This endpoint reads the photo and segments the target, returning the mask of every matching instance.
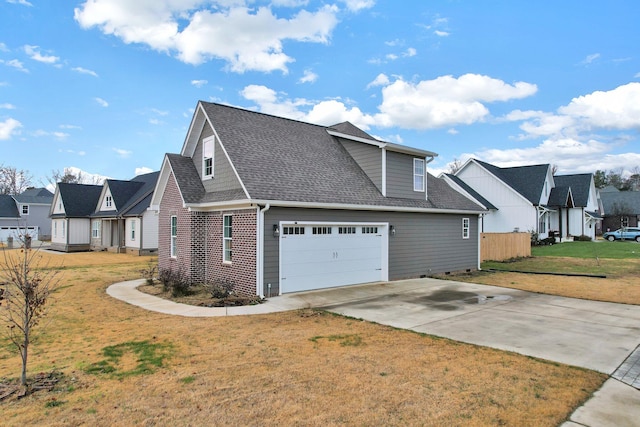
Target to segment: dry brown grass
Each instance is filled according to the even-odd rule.
[[[503,272],[481,272],[459,275],[450,278],[455,280],[499,286],[529,291],[591,300],[640,305],[640,260],[626,259],[622,260],[602,259],[598,261],[597,274],[605,274],[607,278],[578,277],[549,275],[544,275]],[[505,269],[515,269],[525,271],[551,271],[582,272],[586,269],[592,269],[596,261],[591,259],[538,257],[523,260],[515,263],[503,265]]]
[[[34,346],[29,372],[60,370],[68,379],[57,392],[39,392],[20,400],[12,399],[0,404],[4,425],[321,425],[516,425],[557,426],[606,379],[602,374],[505,352],[451,341],[310,310],[266,315],[215,318],[180,318],[147,311],[110,298],[104,291],[113,282],[140,277],[139,270],[146,266],[147,259],[132,256],[101,253],[60,255],[43,254],[53,265],[61,259],[66,267],[60,271],[65,287],[58,292],[45,333]],[[103,359],[103,347],[144,340],[172,345],[172,356],[155,373],[116,379],[108,375],[89,375],[83,369]],[[6,341],[0,343],[0,377],[15,377],[19,371],[19,358],[7,351]],[[124,356],[118,369],[131,367],[136,361]]]

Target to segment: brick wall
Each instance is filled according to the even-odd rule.
[[[256,247],[257,213],[255,209],[234,211],[190,212],[182,206],[182,199],[172,174],[169,179],[160,204],[159,221],[158,261],[159,269],[184,270],[193,282],[233,282],[235,292],[242,295],[256,295]],[[232,262],[227,264],[223,260],[223,215],[232,215]],[[170,218],[173,214],[177,216],[178,228],[177,258],[170,258]]]
[[[169,178],[160,204],[159,217],[158,265],[160,270],[167,269],[180,270],[190,274],[191,268],[191,233],[189,232],[191,224],[191,215],[189,211],[182,207],[182,200],[172,173]],[[177,258],[171,258],[170,254],[171,240],[170,219],[173,215],[177,216],[177,225],[178,229],[177,240]]]

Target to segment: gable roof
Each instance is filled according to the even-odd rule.
[[[377,141],[377,139],[373,137],[364,131],[347,121],[335,125],[329,126],[329,129],[334,130],[342,134],[354,136],[359,138],[368,139],[375,141]]]
[[[51,217],[89,217],[94,211],[103,187],[99,185],[77,184],[67,183],[58,183],[56,191],[64,203],[65,213],[52,214]]]
[[[591,187],[592,178],[592,174],[589,173],[585,174],[561,175],[554,176],[554,181],[557,187],[561,186],[570,187],[575,207],[585,207],[588,205],[589,195]]]
[[[452,174],[447,174],[443,174],[448,178],[452,180],[455,184],[459,186],[466,192],[488,209],[493,210],[500,210],[471,187],[460,178]]]
[[[188,204],[202,204],[233,200],[276,201],[308,206],[312,204],[393,207],[460,210],[482,212],[482,208],[452,188],[440,179],[428,175],[428,200],[417,200],[384,197],[379,190],[337,139],[329,133],[330,128],[229,106],[200,101],[191,128],[196,128],[205,124],[198,116],[200,109],[205,115],[205,121],[210,124],[244,189],[231,190],[217,193],[206,193],[202,181],[189,154],[194,148],[187,148],[193,141],[192,136],[188,135],[181,155],[167,153],[166,160],[173,172],[184,202]],[[371,138],[368,134],[354,130],[355,126],[347,122],[336,126],[340,133],[349,132],[353,137],[370,139],[384,146],[390,145]],[[416,153],[424,157],[436,154],[427,151],[398,146],[397,151]]]
[[[20,219],[20,214],[18,208],[14,199],[11,195],[0,195],[0,218],[4,219],[9,218],[13,218]]]
[[[550,165],[546,164],[501,168],[479,160],[473,159],[476,162],[524,197],[534,205],[539,204],[544,185]]]
[[[568,186],[556,186],[551,190],[547,204],[548,206],[553,207],[575,207],[575,202],[573,198],[572,188]]]
[[[19,203],[28,204],[51,204],[53,200],[54,195],[50,191],[45,188],[30,188],[18,195],[13,196],[15,200]]]
[[[634,191],[619,191],[615,192],[605,192],[600,194],[604,212],[604,215],[614,215],[621,210],[628,214],[635,214],[640,215],[640,192]]]
[[[150,197],[155,187],[160,172],[153,172],[147,174],[139,175],[128,181],[120,180],[105,180],[104,187],[110,190],[115,206],[118,210],[106,211],[96,211],[92,216],[97,217],[136,216],[141,214],[149,207]]]

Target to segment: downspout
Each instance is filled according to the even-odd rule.
[[[481,236],[484,225],[484,218],[485,214],[483,213],[478,215],[478,247],[477,268],[479,272],[481,269],[481,244],[482,236]]]
[[[429,157],[425,157],[425,169],[424,171],[425,175],[424,180],[425,178],[425,200],[428,200],[428,178],[427,165],[435,159],[434,155]]]
[[[260,209],[260,206],[257,207],[258,211],[257,243],[256,260],[256,265],[257,269],[256,276],[256,294],[263,298],[264,298],[264,253],[264,213],[270,209],[270,205],[268,202],[264,208]]]

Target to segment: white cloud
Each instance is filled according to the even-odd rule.
[[[175,53],[178,59],[188,64],[198,64],[214,59],[225,60],[232,71],[241,72],[252,70],[268,72],[278,70],[287,73],[287,64],[295,60],[283,52],[283,41],[290,40],[307,43],[328,43],[332,31],[337,24],[338,7],[325,5],[313,13],[303,9],[288,19],[276,17],[268,6],[252,9],[235,5],[218,5],[218,9],[206,8],[206,3],[201,0],[141,0],[134,2],[119,0],[88,0],[73,11],[75,19],[85,29],[97,27],[104,33],[119,37],[126,43],[143,43],[157,51]],[[347,6],[351,8],[356,8],[373,2],[365,1],[352,1]]]
[[[26,54],[33,60],[44,63],[49,64],[56,64],[60,59],[59,57],[51,55],[43,55],[40,51],[39,46],[25,45],[23,48]]]
[[[601,57],[600,53],[597,53],[588,55],[587,56],[583,61],[582,59],[581,64],[586,65],[587,65],[592,63]]]
[[[466,74],[456,78],[449,76],[442,76],[435,79],[413,83],[399,79],[382,88],[383,101],[379,108],[381,114],[375,115],[381,126],[398,126],[411,129],[430,129],[461,124],[469,124],[482,120],[490,114],[484,103],[524,98],[533,95],[537,90],[536,85],[524,82],[517,82],[512,85],[487,76],[474,74]]]
[[[9,50],[6,45],[5,43],[1,42],[0,43],[0,51],[3,52],[8,52]]]
[[[364,9],[372,8],[375,4],[375,0],[343,0],[348,10],[352,11],[353,12],[357,12]]]
[[[639,72],[635,74],[634,77],[636,78],[640,78],[640,72]]]
[[[105,100],[99,97],[95,97],[94,99],[100,106],[104,107],[108,107],[109,105],[109,103]]]
[[[450,33],[446,31],[436,30],[434,30],[434,34],[440,37],[446,37],[450,35]]]
[[[389,77],[382,73],[380,73],[374,80],[367,85],[367,89],[377,86],[384,86],[389,84],[390,82]]]
[[[53,132],[42,130],[41,129],[30,133],[35,137],[53,137],[59,140],[63,140],[67,138],[69,134],[64,132],[54,131]]]
[[[417,50],[414,48],[409,47],[402,55],[405,57],[412,57],[416,55],[417,54]]]
[[[451,128],[447,130],[447,133],[451,135],[455,135],[459,134],[459,131],[458,130],[454,128]]]
[[[25,6],[34,6],[29,1],[25,0],[6,0],[7,3],[13,4],[17,4]]]
[[[135,169],[135,176],[141,175],[153,172],[154,170],[148,167],[138,167],[136,168]]]
[[[0,104],[0,109],[7,109],[11,110],[16,108],[15,106],[9,103],[2,103],[4,104]]]
[[[297,81],[300,83],[313,83],[318,79],[318,75],[310,70],[305,70],[304,73],[303,77],[302,77]]]
[[[4,121],[0,121],[0,140],[9,140],[14,135],[19,134],[19,129],[23,126],[19,121],[12,118],[9,118]]]
[[[80,126],[68,124],[63,124],[58,126],[60,127],[58,128],[65,129],[83,129]]]
[[[113,152],[114,150],[120,157],[124,158],[128,158],[132,153],[132,151],[118,148],[113,148]]]
[[[94,77],[98,77],[98,74],[94,71],[80,67],[75,67],[71,70],[81,74],[85,74],[90,75]]]
[[[206,80],[191,80],[191,85],[195,86],[199,88],[207,84],[209,82]]]
[[[2,63],[8,66],[16,69],[23,72],[27,73],[30,71],[29,70],[25,68],[23,63],[20,61],[16,59],[11,59],[13,60],[4,61],[6,60],[0,60],[0,63]]]
[[[155,114],[161,116],[166,116],[170,113],[168,111],[156,109],[157,108],[152,108],[151,111]]]

